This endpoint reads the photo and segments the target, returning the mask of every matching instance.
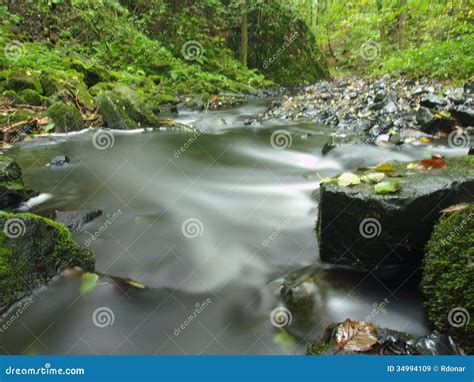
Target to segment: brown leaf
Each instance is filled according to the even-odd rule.
[[[448,168],[448,166],[446,162],[442,159],[429,159],[427,160],[423,160],[418,163],[417,168],[417,169],[422,170],[427,170],[436,169],[443,170]]]
[[[442,210],[441,213],[446,214],[451,214],[455,212],[461,211],[469,207],[469,204],[467,203],[462,203],[454,205]]]
[[[365,352],[371,350],[374,345],[378,343],[376,327],[372,324],[362,321],[353,321],[348,319],[337,327],[336,336],[336,352],[343,350],[358,352]]]

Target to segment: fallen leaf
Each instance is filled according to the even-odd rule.
[[[376,194],[390,194],[398,192],[400,189],[400,181],[398,180],[394,180],[392,181],[388,181],[379,183],[374,186],[374,190]]]
[[[356,175],[352,173],[343,173],[338,179],[338,185],[345,187],[350,186],[357,185],[361,183],[361,179]]]
[[[446,214],[451,214],[455,212],[461,211],[469,207],[469,204],[467,203],[462,203],[454,205],[442,210],[441,213]]]
[[[82,281],[80,289],[80,293],[82,294],[86,294],[91,292],[96,286],[99,279],[99,276],[95,273],[86,273],[82,275]]]
[[[391,178],[400,178],[405,177],[405,174],[401,173],[397,173],[393,172],[395,173],[387,173],[387,176]]]
[[[430,139],[426,137],[421,137],[419,140],[420,142],[425,143],[429,143],[430,141]]]
[[[364,167],[359,169],[360,171],[364,171],[366,172],[370,171],[381,172],[391,172],[395,170],[395,168],[393,164],[387,163],[383,163],[376,166],[370,167]]]
[[[337,327],[335,338],[336,338],[336,352],[343,350],[358,352],[365,352],[371,350],[374,345],[378,344],[377,333],[376,327],[372,324],[362,321],[353,321],[348,319]]]
[[[447,163],[442,159],[426,159],[428,160],[423,160],[418,163],[417,168],[417,169],[422,170],[429,170],[436,169],[443,170],[448,168]]]
[[[332,178],[323,178],[320,180],[320,184],[331,183],[336,181],[336,179]]]
[[[376,172],[372,173],[369,173],[365,175],[360,178],[362,182],[367,183],[374,183],[376,184],[382,182],[385,177],[385,174],[380,172]]]
[[[416,169],[418,165],[417,163],[411,163],[407,165],[407,169]]]

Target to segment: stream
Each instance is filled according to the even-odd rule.
[[[204,130],[202,134],[174,131],[114,133],[112,146],[100,151],[93,143],[94,131],[49,139],[36,139],[11,153],[22,167],[28,187],[51,196],[32,208],[32,213],[47,214],[56,210],[66,211],[102,209],[105,215],[84,226],[84,232],[73,234],[78,243],[89,246],[97,259],[96,270],[101,273],[135,280],[148,289],[126,289],[102,276],[96,287],[87,294],[80,294],[81,278],[66,274],[56,277],[50,284],[33,295],[33,301],[0,336],[0,353],[13,354],[302,354],[308,340],[318,338],[330,323],[350,319],[364,319],[382,300],[390,301],[372,320],[377,325],[418,335],[429,333],[415,281],[382,280],[375,275],[362,275],[328,268],[320,264],[314,228],[317,215],[317,188],[321,178],[390,160],[410,160],[423,158],[430,146],[424,149],[410,145],[388,148],[349,145],[336,148],[324,157],[320,151],[334,129],[308,122],[269,121],[257,126],[244,126],[244,120],[266,110],[270,100],[257,100],[239,107],[205,113],[181,113],[178,120]],[[310,266],[334,275],[318,318],[312,328],[289,349],[275,339],[279,331],[271,322],[270,313],[278,304],[279,290],[283,276]],[[65,154],[71,158],[71,165],[60,168],[45,167],[53,157]],[[284,129],[288,133],[284,147],[276,147],[272,133]],[[5,321],[18,311],[16,306],[6,313]],[[430,148],[447,155],[448,148]]]

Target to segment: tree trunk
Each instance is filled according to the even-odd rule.
[[[383,42],[385,38],[385,27],[383,19],[380,22],[379,28],[380,34],[380,40]],[[377,10],[381,18],[383,15],[383,5],[382,0],[377,0]]]
[[[406,21],[406,11],[404,8],[407,4],[407,0],[400,0],[400,7],[401,11],[399,17],[398,36],[399,48],[402,49],[405,47]]]
[[[244,66],[247,66],[248,60],[248,25],[247,4],[247,0],[242,0],[241,7],[241,61]]]

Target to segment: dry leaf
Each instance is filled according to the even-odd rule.
[[[357,185],[361,183],[360,177],[352,173],[343,173],[338,179],[338,185],[345,187],[350,186]]]
[[[455,212],[461,211],[469,207],[469,204],[467,203],[462,203],[454,205],[442,210],[441,213],[446,214],[451,214]]]
[[[362,321],[353,321],[348,319],[337,327],[336,336],[336,352],[340,350],[344,350],[358,352],[365,352],[371,350],[374,345],[378,343],[376,327],[372,324]]]
[[[448,168],[447,163],[442,159],[430,159],[426,160],[423,160],[418,163],[417,168],[417,169],[422,170],[427,170],[436,169],[443,170]]]

